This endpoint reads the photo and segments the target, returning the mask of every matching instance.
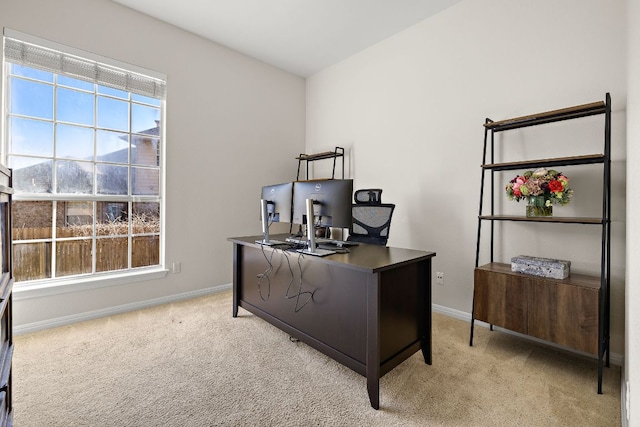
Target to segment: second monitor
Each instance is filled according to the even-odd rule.
[[[313,255],[327,255],[335,252],[321,250],[316,247],[314,227],[318,226],[325,227],[350,228],[352,220],[352,208],[353,180],[325,179],[327,180],[295,181],[293,188],[293,214],[292,223],[297,224],[307,224],[307,234],[309,242],[309,248],[303,252]]]
[[[327,179],[325,180],[295,181],[293,184],[293,214],[292,223],[297,224],[307,224],[306,199],[312,199],[314,206],[314,226],[345,228],[350,228],[352,220],[353,179]]]

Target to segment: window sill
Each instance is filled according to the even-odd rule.
[[[119,274],[111,274],[103,276],[83,277],[65,280],[40,281],[32,284],[15,285],[13,291],[13,298],[15,301],[52,296],[67,293],[85,291],[110,286],[116,286],[136,282],[163,278],[167,276],[169,270],[165,268],[159,267],[157,268]]]

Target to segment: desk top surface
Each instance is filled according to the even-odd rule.
[[[365,244],[349,247],[349,253],[338,253],[322,257],[300,254],[305,258],[311,258],[318,261],[333,264],[339,264],[344,267],[370,272],[377,272],[407,264],[428,260],[437,254],[433,252]],[[262,237],[260,236],[247,236],[243,237],[232,237],[227,240],[240,245],[249,246],[260,248],[260,244],[254,242]],[[264,246],[265,250],[286,250],[281,247],[275,246],[274,247]],[[289,235],[279,236],[273,235],[272,239],[283,240]]]

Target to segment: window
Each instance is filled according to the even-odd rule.
[[[5,30],[4,46],[5,58],[5,115],[4,156],[9,167],[13,169],[13,262],[16,282],[45,281],[79,276],[119,274],[161,267],[163,169],[162,164],[163,142],[164,78],[144,74],[87,54],[22,35],[15,36]]]

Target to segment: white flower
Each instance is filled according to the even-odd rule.
[[[541,177],[545,176],[548,172],[546,168],[537,168],[532,174],[532,176],[537,177]]]

